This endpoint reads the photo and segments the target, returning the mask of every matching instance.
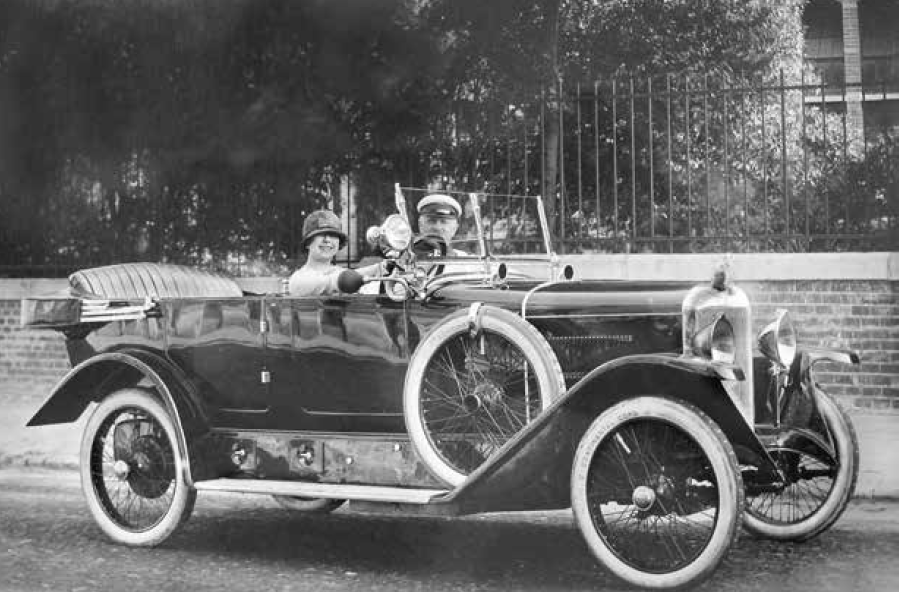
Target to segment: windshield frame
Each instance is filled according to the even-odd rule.
[[[412,197],[404,198],[404,192],[420,195],[427,195],[431,193],[439,193],[448,194],[464,203],[471,211],[472,218],[477,221],[483,221],[482,198],[504,199],[515,199],[528,202],[534,201],[540,236],[545,252],[508,254],[497,253],[489,245],[490,237],[481,223],[476,224],[476,242],[480,253],[432,258],[433,261],[449,261],[454,262],[499,260],[510,261],[538,261],[552,262],[557,259],[554,251],[548,222],[543,201],[540,195],[524,195],[461,191],[450,189],[430,189],[423,187],[403,187],[398,182],[395,186],[395,202],[399,213],[407,220],[414,220],[409,214],[409,208],[414,209],[415,203]],[[415,233],[417,229],[411,224]]]

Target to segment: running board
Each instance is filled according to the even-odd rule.
[[[200,491],[210,491],[293,496],[302,497],[414,504],[428,504],[434,497],[448,494],[448,490],[373,486],[364,485],[316,483],[297,481],[289,481],[223,478],[197,482],[193,486]]]

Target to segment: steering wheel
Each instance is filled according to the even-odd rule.
[[[434,234],[426,234],[418,236],[414,239],[412,248],[414,253],[418,255],[440,257],[446,257],[448,252],[448,244],[444,237]],[[444,264],[434,266],[434,273],[437,275],[443,273],[444,269]]]

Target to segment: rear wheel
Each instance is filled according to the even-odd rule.
[[[533,419],[565,390],[563,375],[552,348],[535,327],[514,313],[494,307],[483,307],[477,313],[466,308],[443,319],[420,343],[411,361],[404,388],[404,411],[407,428],[417,452],[429,470],[444,483],[456,486]]]
[[[151,546],[159,544],[177,529],[190,515],[195,503],[196,492],[185,482],[183,461],[179,453],[176,431],[171,417],[161,403],[147,391],[135,388],[118,390],[100,403],[87,423],[83,436],[80,455],[80,468],[82,487],[90,512],[103,531],[115,541],[132,546]]]
[[[691,585],[704,579],[715,570],[735,540],[743,503],[742,485],[731,445],[714,422],[698,409],[681,401],[647,396],[623,401],[605,411],[592,424],[579,443],[572,471],[571,492],[573,511],[581,531],[591,551],[604,566],[625,583],[651,589],[672,589]]]
[[[847,506],[856,485],[859,463],[858,443],[852,422],[838,403],[825,394],[816,391],[817,408],[831,440],[831,457],[814,448],[769,447],[768,451],[786,476],[787,483],[776,489],[765,490],[761,488],[747,495],[747,504],[744,520],[744,529],[755,535],[776,540],[804,541],[819,535],[835,523]]]

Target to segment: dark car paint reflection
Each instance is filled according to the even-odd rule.
[[[166,354],[194,382],[215,428],[355,432],[406,433],[402,412],[404,382],[411,355],[422,338],[442,317],[462,306],[463,301],[478,301],[518,310],[526,297],[531,303],[526,316],[550,342],[570,384],[601,362],[629,353],[679,351],[679,311],[667,304],[686,288],[668,283],[645,285],[632,299],[604,297],[600,285],[574,282],[575,295],[567,303],[587,312],[581,316],[556,310],[556,300],[564,301],[564,294],[529,293],[538,282],[525,282],[500,291],[481,287],[444,288],[431,302],[396,302],[382,295],[294,298],[267,296],[167,300],[162,320],[150,319],[141,331],[137,323],[112,323],[89,337],[96,352],[113,344],[135,346],[147,344],[152,332],[163,337]]]
[[[245,298],[169,301],[165,317],[171,319],[165,328],[167,356],[196,383],[216,427],[263,429],[405,432],[401,396],[410,354],[418,341],[418,332],[408,329],[406,305],[381,297],[360,295],[335,298]]]

